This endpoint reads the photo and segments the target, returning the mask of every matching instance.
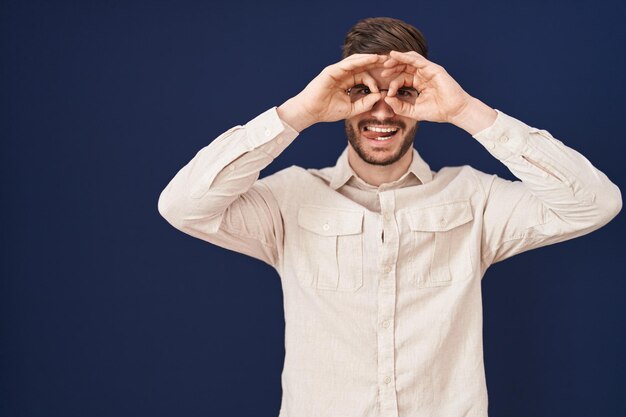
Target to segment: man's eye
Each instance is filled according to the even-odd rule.
[[[414,98],[418,96],[417,90],[416,90],[412,88],[402,88],[397,90],[397,96],[401,97],[410,98]]]
[[[358,96],[363,95],[367,95],[371,93],[371,90],[366,86],[362,85],[358,85],[353,87],[352,87],[350,91],[350,95]]]

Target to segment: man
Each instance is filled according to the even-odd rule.
[[[433,417],[487,417],[487,400],[482,347],[481,278],[489,265],[523,251],[583,235],[609,222],[622,209],[619,189],[581,155],[542,130],[532,128],[468,95],[441,67],[427,60],[426,42],[419,30],[397,19],[376,18],[359,21],[346,36],[343,60],[324,69],[302,92],[244,125],[230,129],[198,153],[171,181],[159,198],[159,211],[173,226],[193,236],[263,260],[278,270],[284,293],[286,357],[282,376],[283,394],[280,417]],[[447,122],[466,130],[522,181],[510,182],[465,166],[432,172],[412,146],[419,121]],[[309,125],[344,119],[349,144],[334,167],[317,170],[292,167],[258,181],[259,173]]]

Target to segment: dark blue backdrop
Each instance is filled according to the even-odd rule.
[[[0,1],[1,58],[1,175],[2,253],[0,292],[0,417],[8,416],[277,416],[280,402],[280,375],[284,353],[282,295],[278,276],[265,264],[207,244],[176,231],[157,214],[157,196],[174,174],[202,147],[227,128],[246,121],[295,94],[326,65],[338,60],[343,35],[358,18],[384,15],[402,18],[421,28],[429,40],[432,60],[444,66],[469,93],[529,124],[546,129],[585,155],[625,190],[626,66],[624,50],[626,7],[620,0],[586,2],[420,1],[383,2],[249,3],[233,0],[217,6],[207,1]],[[626,416],[626,277],[623,236],[626,230],[623,213],[607,226],[590,236],[524,254],[490,268],[483,282],[485,353],[491,417]],[[466,133],[447,125],[423,124],[415,144],[432,168],[466,163],[511,179],[511,175]],[[341,123],[312,126],[264,174],[295,164],[312,168],[333,164],[346,142]]]

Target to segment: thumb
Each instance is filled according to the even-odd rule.
[[[410,116],[410,106],[406,103],[403,102],[395,97],[386,96],[384,99],[387,104],[392,108],[395,113],[401,116]]]

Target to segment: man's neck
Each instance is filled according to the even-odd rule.
[[[348,148],[348,161],[350,166],[357,176],[370,185],[378,187],[382,184],[394,182],[402,177],[408,170],[411,164],[413,155],[412,149],[410,149],[397,161],[389,165],[379,165],[371,164],[361,159],[350,145]]]

